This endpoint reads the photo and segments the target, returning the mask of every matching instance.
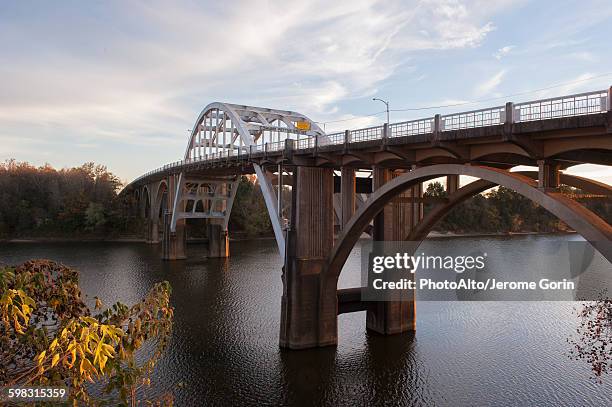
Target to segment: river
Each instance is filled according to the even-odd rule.
[[[139,300],[156,281],[168,280],[173,288],[172,302],[175,308],[175,322],[171,346],[158,365],[154,378],[153,393],[172,391],[177,405],[438,405],[442,406],[497,405],[579,406],[594,405],[612,405],[612,376],[606,377],[601,384],[592,379],[590,367],[586,362],[568,359],[566,338],[573,333],[578,323],[573,302],[418,302],[416,334],[383,337],[365,332],[365,312],[340,315],[339,320],[339,343],[337,347],[300,351],[283,351],[278,346],[282,262],[273,240],[231,242],[232,257],[226,261],[203,259],[204,245],[188,245],[188,261],[164,262],[160,260],[157,247],[139,243],[1,243],[0,262],[16,264],[31,258],[49,258],[76,268],[81,271],[81,284],[91,306],[96,294],[108,305],[118,300],[129,304]],[[565,236],[528,236],[511,238],[517,242],[511,253],[518,259],[536,258],[539,243],[548,239],[572,239]],[[340,287],[359,286],[359,248],[351,256],[340,281]],[[470,243],[468,238],[452,238],[458,245]]]

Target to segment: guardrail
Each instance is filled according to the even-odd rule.
[[[441,130],[446,131],[490,126],[503,124],[505,121],[505,106],[498,106],[500,107],[489,108],[454,114],[445,115],[441,116]]]
[[[610,102],[608,91],[604,90],[554,98],[533,101],[516,104],[514,104],[514,122],[522,122],[538,120],[543,120],[555,118],[577,116],[603,112],[608,110]]]
[[[299,150],[314,148],[321,146],[347,144],[375,140],[381,140],[386,137],[407,137],[416,135],[500,125],[507,123],[516,123],[602,113],[612,109],[611,94],[612,88],[609,89],[514,104],[510,102],[503,106],[444,115],[437,115],[433,117],[389,124],[386,131],[385,125],[345,131],[295,140],[286,140],[261,144],[254,144],[248,147],[243,147],[238,150],[238,154],[232,154],[232,150],[218,152],[194,159],[189,159],[172,162],[154,170],[148,172],[135,179],[132,183],[137,182],[152,175],[189,164],[195,164],[223,158],[236,157],[244,157],[256,153],[281,151],[289,147]]]
[[[412,136],[420,134],[424,134],[433,133],[434,119],[432,116],[432,118],[422,119],[390,124],[389,127],[390,131],[389,137],[401,137]]]
[[[347,141],[350,143],[356,142],[360,142],[372,140],[382,139],[383,136],[384,126],[374,126],[376,127],[371,127],[349,131],[349,138]]]

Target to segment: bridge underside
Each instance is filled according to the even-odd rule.
[[[612,263],[612,226],[584,206],[580,197],[564,194],[562,186],[571,186],[607,202],[612,199],[612,186],[563,173],[570,166],[586,163],[612,165],[612,112],[515,123],[516,111],[511,104],[506,106],[506,118],[499,124],[473,128],[443,129],[437,116],[430,132],[415,134],[385,125],[373,138],[369,128],[364,134],[345,132],[342,136],[317,133],[315,137],[275,139],[257,146],[257,130],[267,129],[275,115],[254,119],[261,111],[255,111],[241,132],[237,118],[229,125],[225,118],[232,110],[206,114],[196,127],[212,133],[204,138],[193,135],[188,155],[194,157],[193,146],[209,146],[212,139],[218,143],[220,129],[244,138],[235,152],[211,156],[204,159],[187,159],[177,165],[148,175],[130,186],[140,197],[141,211],[147,220],[147,241],[162,242],[162,258],[170,260],[185,258],[185,225],[191,219],[203,219],[208,223],[209,257],[229,257],[228,223],[239,177],[246,174],[255,174],[264,194],[280,252],[284,259],[280,343],[284,348],[299,349],[337,344],[337,314],[366,310],[366,329],[385,335],[415,330],[416,313],[414,301],[362,302],[359,287],[337,290],[338,278],[347,257],[362,234],[367,233],[375,240],[423,240],[439,220],[464,200],[497,185],[504,185],[538,203],[585,237]],[[446,194],[444,198],[423,197],[423,183],[441,177],[445,178]],[[536,167],[538,171],[510,172],[518,164]],[[286,115],[285,120],[291,133],[296,116]],[[461,186],[461,175],[474,176],[476,180]],[[282,202],[283,192],[291,194],[291,202]],[[435,204],[428,211],[424,211],[424,203]],[[240,110],[241,120],[245,121],[246,109]]]

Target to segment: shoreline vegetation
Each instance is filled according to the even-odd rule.
[[[0,239],[1,243],[52,243],[75,242],[97,242],[120,243],[141,243],[145,242],[145,238],[129,237],[105,238],[101,237],[85,238],[53,237],[24,237],[20,238],[16,238]],[[469,237],[495,237],[528,236],[553,235],[564,235],[577,234],[572,230],[566,230],[562,231],[540,232],[510,232],[488,233],[460,233],[431,231],[427,237],[429,239],[462,238]],[[251,237],[243,235],[238,237],[230,237],[230,241],[234,241],[265,240],[272,240],[276,237],[270,235]],[[186,241],[192,243],[206,242],[207,238],[191,238]]]
[[[12,159],[0,164],[0,242],[27,242],[94,241],[136,242],[144,240],[145,222],[140,211],[145,211],[132,196],[118,195],[123,187],[119,178],[102,165],[86,163],[79,167],[56,169],[47,164],[39,167]],[[507,188],[501,186],[476,195],[459,204],[445,217],[436,224],[429,238],[469,236],[509,236],[516,234],[572,233],[571,229],[553,215],[523,196]],[[236,195],[229,224],[231,241],[273,237],[272,228],[263,196],[255,178],[247,175],[241,178]],[[612,224],[612,204],[605,200],[595,200],[582,203],[608,222]],[[206,223],[202,218],[188,222],[187,235],[188,240],[204,239],[206,235]],[[446,198],[446,192],[443,183],[435,181],[427,185],[424,196],[429,197]],[[285,206],[282,211],[288,215],[291,191],[287,187],[283,192]],[[562,185],[561,191],[571,194],[581,194],[580,190]],[[424,212],[431,210],[434,203],[424,204]]]

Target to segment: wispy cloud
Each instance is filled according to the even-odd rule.
[[[9,149],[0,152],[0,159],[11,155],[35,161],[54,157],[60,166],[73,163],[69,160],[107,160],[109,166],[133,175],[181,155],[185,141],[185,132],[205,104],[217,100],[296,110],[320,121],[352,118],[340,128],[365,126],[381,121],[365,114],[378,110],[363,102],[379,92],[389,94],[394,106],[423,105],[429,100],[472,98],[495,93],[511,68],[513,76],[521,70],[513,65],[502,70],[491,54],[500,60],[512,53],[525,50],[528,46],[507,33],[522,29],[514,24],[509,29],[498,16],[525,4],[527,0],[349,0],[327,1],[269,0],[237,1],[232,3],[151,0],[146,2],[104,2],[88,8],[62,1],[41,4],[35,9],[19,1],[0,7],[0,142]],[[578,41],[563,35],[552,24],[550,30],[543,30],[541,43]],[[583,39],[582,29],[592,21],[603,21],[588,9],[571,30]],[[584,52],[573,59],[597,54],[590,50],[563,49],[564,54]],[[46,140],[44,152],[36,148],[37,140]],[[400,78],[409,71],[415,78]],[[483,81],[482,71],[491,76]]]
[[[265,104],[292,93],[293,108],[312,113],[334,112],[334,103],[344,99],[373,93],[378,84],[390,77],[409,51],[469,47],[477,46],[493,28],[493,24],[474,16],[466,1],[425,1],[411,8],[399,1],[387,2],[361,0],[332,2],[289,2],[263,1],[219,9],[208,3],[199,8],[191,3],[182,4],[159,2],[123,4],[104,8],[96,18],[75,20],[73,25],[65,25],[58,19],[12,22],[0,30],[6,40],[14,34],[30,45],[27,53],[16,50],[10,56],[12,64],[2,64],[0,107],[14,120],[28,121],[34,115],[45,124],[51,122],[84,131],[83,124],[98,121],[120,129],[147,133],[151,124],[160,130],[173,131],[178,122],[194,115],[187,99],[210,98]],[[47,35],[51,28],[58,29],[53,35]],[[269,89],[277,89],[277,95],[270,94]]]
[[[511,52],[515,47],[514,45],[509,45],[498,49],[494,55],[494,57],[498,60],[500,60]]]
[[[502,82],[507,70],[503,69],[498,72],[483,82],[480,83],[476,88],[476,92],[477,96],[481,96],[489,94],[497,88]]]

